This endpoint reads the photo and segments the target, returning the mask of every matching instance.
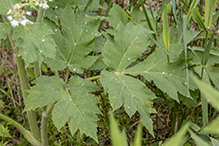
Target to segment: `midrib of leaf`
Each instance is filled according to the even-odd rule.
[[[76,48],[77,44],[79,41],[85,28],[86,28],[86,25],[84,25],[85,27],[81,29],[81,32],[76,42],[74,43],[75,44],[73,48],[73,50],[70,57],[70,59],[68,63],[71,63],[71,60],[73,58],[72,56],[73,56],[74,52]],[[72,32],[71,33],[72,34]],[[72,36],[73,36],[73,35]],[[73,38],[73,37],[72,37]],[[74,40],[74,39],[73,40]]]
[[[65,113],[65,111],[67,107],[68,104],[71,103],[73,104],[73,105],[76,109],[84,121],[88,124],[86,120],[84,118],[82,114],[78,108],[77,108],[76,104],[74,104],[73,99],[72,101],[71,96],[68,91],[68,89],[66,86],[66,91],[69,98],[69,101],[66,105],[63,113]]]
[[[131,95],[133,96],[131,97],[135,97],[135,98],[140,100],[140,101],[145,102],[143,101],[142,100],[143,99],[139,98],[133,94],[132,93],[130,89],[120,77],[118,76],[119,79],[123,82],[123,86],[120,92],[120,94],[123,90],[123,88],[125,85]],[[135,103],[137,104],[136,101]],[[120,97],[120,96],[119,95],[119,97]]]
[[[132,41],[129,46],[128,49],[127,48],[118,66],[117,67],[116,71],[118,71],[118,72],[121,71],[119,68],[121,64],[124,59],[125,56],[129,50],[131,46],[137,37],[138,35],[139,37],[139,34],[143,33],[141,32],[140,31]],[[122,70],[124,70],[123,68]],[[120,70],[118,70],[118,69],[119,69]]]

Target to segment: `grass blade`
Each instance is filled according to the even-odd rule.
[[[219,11],[217,11],[215,15],[213,17],[213,23],[218,19],[219,15]]]
[[[117,121],[116,120],[114,117],[112,112],[110,112],[110,127],[111,135],[112,145],[115,146],[128,146],[125,132],[124,129],[122,133],[120,132]]]
[[[205,3],[205,26],[209,29],[211,27],[213,20],[213,13],[214,9],[213,11],[213,5],[212,0],[206,0]]]
[[[168,10],[166,4],[163,9],[162,15],[163,23],[163,38],[164,42],[167,52],[169,52],[170,42],[170,33],[168,21]]]
[[[191,18],[193,11],[196,7],[199,2],[199,0],[193,0],[191,6],[190,4],[189,10],[187,16],[187,24],[188,24]]]
[[[211,46],[213,40],[214,34],[215,36],[215,31],[214,31],[206,47],[205,46],[204,54],[202,60],[202,64],[204,67],[207,63],[210,52]]]
[[[208,84],[207,84],[200,80],[194,77],[193,78],[193,79],[195,83],[199,88],[205,96],[203,96],[207,99],[205,100],[209,100],[210,104],[215,108],[218,110],[219,110],[219,91],[215,89],[211,86]]]
[[[173,11],[175,22],[177,22],[176,11],[176,7],[175,0],[171,0],[172,4]]]
[[[198,10],[196,9],[195,8],[192,12],[194,13],[192,13],[194,20],[195,18],[195,20],[203,30],[207,31],[206,27],[205,26],[202,18]]]
[[[186,38],[187,24],[187,15],[183,15],[183,45],[185,54],[186,68],[186,75],[187,85],[186,83],[187,87],[187,97],[190,97],[189,86],[189,72],[188,68],[187,55],[187,42]]]
[[[133,146],[141,146],[142,144],[142,124],[141,121],[138,125],[136,134],[135,135],[134,143]]]
[[[164,146],[183,146],[186,141],[186,138],[188,137],[185,136],[188,129],[190,125],[190,123],[186,123],[172,138],[166,141],[165,142],[163,145]]]

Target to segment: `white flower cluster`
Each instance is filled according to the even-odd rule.
[[[35,1],[35,6],[38,6],[43,8],[44,9],[50,8],[49,7],[48,3],[47,5],[47,0],[33,0]],[[52,0],[48,0],[48,1],[52,2]]]
[[[26,12],[23,8],[22,10],[23,5],[21,4],[17,4],[13,6],[13,9],[9,9],[9,11],[7,13],[8,17],[7,15],[7,18],[10,22],[13,27],[19,26],[19,23],[24,26],[28,25],[26,24],[30,24],[34,23],[32,22],[27,19],[26,20],[26,15],[31,15],[31,12]]]

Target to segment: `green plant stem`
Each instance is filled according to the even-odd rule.
[[[53,104],[48,105],[44,107],[43,108],[41,124],[41,138],[42,144],[43,146],[47,146],[49,145],[48,140],[48,125],[49,117],[54,106],[54,102]],[[41,70],[41,65],[37,60],[34,64],[35,79],[36,78],[37,78],[42,75]],[[44,16],[45,12],[45,8],[44,10],[41,6],[38,12],[38,14],[37,21],[35,22],[42,23],[43,21]]]
[[[50,115],[55,103],[51,104],[46,106],[46,110],[42,112],[42,118],[41,125],[42,123],[41,132],[41,136],[42,144],[43,146],[47,146],[49,145],[48,140],[48,126],[47,126],[49,118]]]
[[[66,89],[67,87],[69,74],[69,68],[67,66],[66,71],[65,83]]]
[[[143,8],[143,11],[146,19],[148,23],[148,25],[150,29],[150,30],[154,31],[153,27],[152,26],[151,22],[147,13],[143,2],[144,1],[140,0],[142,8]],[[154,33],[153,36],[155,39],[156,41],[157,39],[157,37]]]
[[[10,42],[16,56],[17,67],[18,69],[18,73],[21,85],[23,97],[25,99],[27,97],[28,93],[27,94],[26,90],[29,89],[29,84],[25,67],[25,64],[23,60],[19,54],[19,48],[17,47],[15,47],[15,42],[16,41],[12,40],[12,33],[11,31],[8,35]],[[27,111],[28,123],[29,121],[30,128],[32,133],[35,138],[39,140],[40,138],[40,132],[38,128],[36,117],[34,112],[31,110],[32,111]],[[4,15],[3,18],[4,22],[8,23],[8,21],[6,17]],[[8,0],[8,3],[12,3],[10,2],[12,1]]]
[[[24,136],[28,141],[29,142],[34,146],[42,146],[40,142],[30,133],[32,132],[30,132],[23,127],[22,125],[10,118],[0,113],[0,119],[4,120],[5,121],[6,121],[11,124],[19,130]]]
[[[101,77],[101,75],[97,75],[99,76],[96,76],[92,77],[86,79],[88,80],[92,80],[97,79]]]
[[[207,99],[203,97],[205,96],[201,93],[203,92],[200,92],[201,102],[202,112],[203,122],[203,126],[206,126],[208,122],[208,106]],[[201,76],[202,81],[203,79],[203,77],[204,67],[202,67]]]

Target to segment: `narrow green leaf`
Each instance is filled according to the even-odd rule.
[[[173,11],[175,22],[177,22],[177,20],[176,7],[175,0],[171,0]]]
[[[205,46],[204,54],[202,60],[202,65],[204,65],[204,67],[207,63],[209,57],[211,46],[215,32],[215,30],[211,37],[206,47]]]
[[[190,133],[192,138],[194,139],[196,143],[195,144],[199,146],[211,146],[209,142],[208,144],[208,142],[204,140],[193,132],[191,131],[193,130],[188,129],[189,133]]]
[[[185,123],[187,124],[184,124],[182,128],[172,137],[163,144],[163,146],[183,146],[186,141],[186,137],[187,139],[186,134],[187,130],[189,129],[190,123]]]
[[[193,11],[196,7],[199,2],[199,0],[193,0],[189,8],[189,10],[187,16],[188,16],[187,19],[187,24],[188,24],[191,18]]]
[[[214,138],[210,137],[209,137],[211,141],[213,146],[219,146],[219,141]]]
[[[88,93],[98,91],[100,89],[93,83],[87,80],[81,78],[77,76],[72,76],[69,81],[68,85],[66,87],[63,80],[55,76],[51,77],[41,76],[34,81],[35,85],[28,91],[29,93],[28,97],[25,100],[26,105],[25,107],[25,111],[33,109],[40,108],[49,104],[56,102],[56,103],[52,112],[52,119],[56,127],[59,129],[68,121],[68,123],[71,133],[73,134],[79,129],[83,133],[91,137],[98,142],[96,133],[97,131],[95,122],[99,119],[96,116],[97,113],[100,113],[98,108],[95,105],[98,101],[96,97]]]
[[[44,56],[51,58],[53,58],[55,57],[56,49],[55,50],[56,45],[54,41],[51,37],[51,34],[53,34],[53,32],[46,24],[42,23],[35,23],[26,27],[20,26],[14,28],[14,32],[12,36],[13,39],[16,40],[16,47],[20,47],[20,54],[24,60],[25,62],[25,67],[26,67],[31,63],[37,60],[42,63]]]
[[[163,23],[163,36],[164,42],[167,52],[169,52],[170,42],[170,33],[168,21],[168,9],[166,5],[165,5],[163,9],[162,15]]]
[[[217,118],[210,123],[210,124],[203,128],[203,131],[209,134],[217,134],[218,136],[219,132],[219,128],[218,130],[219,122],[219,117],[217,117]],[[219,91],[218,94],[219,96]]]
[[[196,84],[203,93],[205,96],[204,96],[208,101],[209,99],[210,104],[215,108],[218,110],[219,110],[219,92],[215,89],[209,85],[205,83],[204,83],[201,81],[195,78],[192,79],[194,80]]]
[[[193,17],[195,20],[203,30],[207,31],[206,27],[205,26],[202,18],[198,10],[196,9],[195,8],[192,12]]]
[[[213,23],[218,19],[219,15],[219,11],[217,11],[215,15],[213,17]]]
[[[213,10],[214,12],[213,7],[213,0],[205,0],[205,26],[209,29],[211,27],[213,20]]]
[[[112,143],[113,146],[128,146],[126,135],[124,129],[121,134],[121,132],[120,132],[117,121],[116,120],[114,117],[112,112],[110,112],[110,132]]]
[[[149,18],[149,17],[145,8],[145,6],[142,0],[140,0],[142,8],[143,8],[143,11],[147,22],[150,29],[150,30],[154,31],[154,28],[152,27],[152,23]]]
[[[137,128],[137,132],[136,132],[134,141],[133,146],[142,146],[142,123],[139,123]]]
[[[187,30],[187,21],[186,23],[187,19],[187,15],[183,15],[183,43],[185,55],[186,67],[186,73],[187,87],[187,97],[190,97],[189,86],[189,81],[190,83],[189,78],[189,72],[188,68],[187,55],[187,42],[186,38],[187,34],[186,36]]]

